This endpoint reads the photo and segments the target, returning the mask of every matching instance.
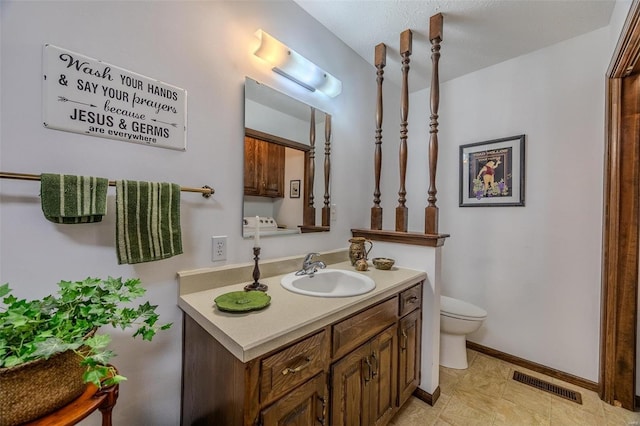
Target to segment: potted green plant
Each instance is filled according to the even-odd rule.
[[[109,278],[105,280],[94,278],[88,278],[82,281],[60,281],[57,296],[50,295],[38,300],[19,299],[12,295],[8,284],[0,285],[0,390],[0,425],[18,424],[39,417],[64,405],[80,395],[88,382],[98,387],[109,386],[126,379],[118,373],[108,362],[115,354],[106,348],[111,339],[109,335],[100,333],[100,327],[107,325],[124,329],[134,328],[133,337],[139,336],[150,342],[158,330],[167,329],[171,324],[159,324],[155,306],[146,302],[137,306],[131,302],[146,293],[139,279]],[[33,407],[41,403],[44,407]]]

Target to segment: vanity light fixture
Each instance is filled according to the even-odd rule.
[[[304,57],[288,47],[271,35],[260,29],[256,32],[256,36],[260,39],[260,45],[254,54],[269,63],[272,67],[273,71],[291,80],[305,88],[313,92],[317,90],[331,97],[335,97],[341,93],[342,89],[342,84],[340,80],[320,68]]]

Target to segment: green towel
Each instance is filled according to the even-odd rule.
[[[119,180],[116,184],[116,243],[118,260],[119,264],[132,264],[159,260],[182,254],[181,228],[180,223],[180,186],[175,184],[150,182]]]
[[[42,208],[45,218],[55,223],[70,224],[89,223],[100,222],[106,213],[108,181],[106,178],[57,174],[41,174],[41,200]]]

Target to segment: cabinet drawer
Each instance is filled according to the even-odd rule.
[[[401,317],[420,307],[422,300],[422,284],[419,284],[402,292],[399,296],[399,316]]]
[[[333,358],[338,358],[355,348],[389,326],[396,321],[397,315],[398,297],[396,296],[390,299],[370,308],[332,326],[332,354]]]
[[[329,345],[326,332],[324,330],[263,359],[261,363],[260,376],[260,399],[263,403],[281,395],[323,370],[328,361]]]

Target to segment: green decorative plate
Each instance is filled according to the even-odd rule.
[[[244,312],[262,309],[270,304],[271,297],[264,292],[260,291],[236,291],[223,294],[215,298],[214,301],[216,305],[221,311],[234,312]]]

